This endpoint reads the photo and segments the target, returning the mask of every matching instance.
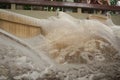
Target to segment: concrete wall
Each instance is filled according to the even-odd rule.
[[[11,10],[11,11],[25,15],[37,18],[41,19],[44,18],[48,18],[48,17],[57,15],[57,12],[53,12],[43,11],[37,11],[33,10],[35,11],[31,10]],[[87,14],[85,13],[86,14],[78,13],[70,13],[69,11],[69,14],[76,18],[80,19],[84,19],[86,18],[91,14]],[[119,25],[120,25],[120,14],[118,15],[112,15],[112,21],[113,19],[114,24]],[[98,15],[99,15],[99,14],[98,13]],[[100,14],[100,16],[101,16],[101,15]]]
[[[41,29],[39,24],[39,20],[36,19],[31,17],[28,17],[14,13],[9,12],[4,10],[0,10],[0,29],[2,29],[12,34],[13,34],[18,37],[23,38],[28,38],[36,36],[40,34],[41,34]]]
[[[41,34],[41,29],[40,28],[28,25],[21,24],[7,21],[1,20],[0,19],[0,23],[3,23],[1,24],[0,24],[0,28],[12,34],[13,34],[18,37],[23,38],[28,38],[36,36],[40,34]]]

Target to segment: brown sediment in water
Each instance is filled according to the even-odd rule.
[[[119,69],[120,65],[119,61],[120,63],[119,43],[117,42],[118,38],[115,37],[119,35],[115,35],[113,29],[95,20],[82,20],[76,19],[64,13],[59,13],[58,17],[54,17],[47,19],[41,19],[39,20],[34,18],[33,20],[38,21],[41,28],[46,35],[39,34],[39,35],[29,38],[24,38],[17,37],[13,35],[12,34],[2,30],[0,30],[0,79],[8,80],[18,80],[22,79],[27,80],[31,79],[32,80],[44,80],[42,79],[51,80],[99,80],[103,79],[108,80],[119,80],[120,75],[120,71]]]

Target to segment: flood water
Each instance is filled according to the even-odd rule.
[[[120,47],[119,38],[120,40],[119,34],[120,30],[119,26],[113,25],[109,25],[104,24],[98,20],[91,20],[83,19],[85,20],[77,19],[65,13],[61,12],[56,16],[53,16],[47,19],[40,19],[39,22],[40,25],[43,33],[42,33],[37,36],[28,39],[24,39],[16,38],[13,41],[10,37],[14,38],[15,36],[1,30],[0,31],[0,63],[0,79],[9,80],[7,79],[14,80],[12,79],[18,80],[22,79],[27,80],[45,80],[43,79],[50,80],[119,80],[120,78],[120,50],[119,52]],[[18,39],[21,43],[16,42]],[[24,46],[23,44],[27,45],[28,46]],[[6,34],[7,36],[3,35]]]

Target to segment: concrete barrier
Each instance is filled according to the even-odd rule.
[[[38,25],[39,21],[39,20],[35,18],[29,17],[22,15],[7,11],[3,10],[0,10],[0,28],[10,33],[15,35],[16,36],[23,38],[27,38],[35,36],[40,34],[41,33],[41,29],[39,23]]]

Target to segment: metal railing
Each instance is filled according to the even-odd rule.
[[[75,8],[81,8],[79,9],[84,8],[91,9],[100,10],[115,11],[120,11],[120,6],[111,6],[105,5],[91,4],[80,3],[70,2],[63,2],[51,1],[37,0],[0,0],[0,4],[4,4],[5,3],[10,4],[14,4],[27,5],[31,5],[35,6],[33,5],[38,6],[44,6],[55,7],[59,7],[70,8],[68,7]],[[15,5],[12,7],[14,8]]]

